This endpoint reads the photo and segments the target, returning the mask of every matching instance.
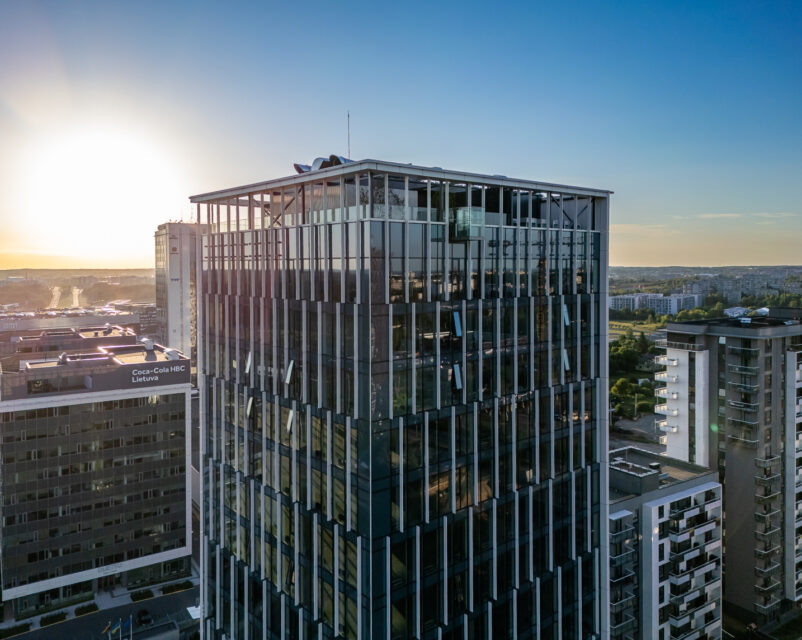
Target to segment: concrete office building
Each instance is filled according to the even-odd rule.
[[[666,384],[655,393],[664,401],[654,409],[663,416],[657,426],[664,432],[668,455],[717,469],[724,489],[724,506],[726,515],[724,600],[727,611],[759,623],[773,620],[793,603],[802,600],[802,357],[802,330],[796,310],[771,310],[768,317],[736,318],[668,324],[665,355],[659,359],[666,369],[655,377]]]
[[[148,337],[158,341],[158,337],[161,331],[160,315],[155,304],[147,303],[138,303],[124,302],[122,303],[111,303],[114,309],[120,312],[135,314],[138,318],[138,327],[137,334],[143,337]],[[117,321],[116,324],[121,324]]]
[[[5,617],[23,617],[90,598],[98,590],[121,584],[130,588],[188,574],[189,566],[189,501],[188,464],[189,361],[178,352],[140,341],[127,329],[107,326],[42,332],[38,335],[0,334],[0,342],[12,345],[0,359],[0,478],[2,482],[0,557],[2,564],[2,596]]]
[[[610,451],[610,506],[609,510],[610,536],[610,639],[667,640],[693,638],[697,640],[717,639],[721,637],[722,505],[721,490],[716,471],[633,447]]]
[[[607,528],[607,292],[608,192],[372,160],[353,162],[332,156],[287,178],[191,197],[210,233],[203,238],[202,292],[199,301],[199,367],[202,398],[204,499],[203,625],[206,638],[347,638],[351,639],[606,638]]]
[[[193,224],[174,222],[168,222],[158,226],[154,236],[155,242],[155,263],[156,309],[158,328],[157,340],[165,345],[179,350],[188,356],[193,364],[197,361],[196,344],[196,273],[198,242],[198,234],[204,231]]]

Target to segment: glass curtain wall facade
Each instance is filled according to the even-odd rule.
[[[395,164],[364,161],[192,199],[209,232],[203,237],[199,305],[199,364],[203,428],[203,627],[206,638],[336,638],[586,638],[602,636],[607,621],[599,584],[606,580],[607,236],[609,193]]]

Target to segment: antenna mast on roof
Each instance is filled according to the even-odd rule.
[[[348,110],[347,113],[347,157],[351,159],[350,140],[350,110]]]

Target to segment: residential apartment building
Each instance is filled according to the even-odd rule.
[[[610,506],[609,511],[610,533],[610,639],[667,640],[685,638],[704,640],[721,638],[722,505],[720,485],[715,471],[634,447],[627,447],[610,451]]]
[[[332,156],[285,178],[191,197],[210,232],[203,237],[202,288],[199,297],[199,361],[203,433],[203,625],[206,638],[460,639],[465,638],[606,638],[607,526],[607,243],[609,192],[371,160],[353,162]]]
[[[628,294],[609,297],[608,304],[610,309],[619,310],[627,310],[650,309],[658,315],[676,315],[680,310],[696,308],[701,305],[704,297],[700,294],[673,294],[666,296],[659,294],[641,294]]]
[[[4,615],[22,617],[92,598],[96,591],[120,585],[133,587],[188,574],[189,566],[189,497],[188,464],[189,361],[179,352],[138,340],[132,331],[119,327],[106,326],[41,332],[37,335],[0,334],[0,342],[8,345],[0,359],[0,477],[2,490],[0,552]]]
[[[655,379],[666,384],[655,392],[664,401],[656,406],[669,456],[717,469],[724,491],[726,553],[724,564],[724,598],[727,610],[761,623],[771,621],[795,602],[802,600],[802,357],[802,330],[796,310],[770,310],[768,317],[732,318],[686,323],[668,323],[665,355],[658,360],[666,367]]]

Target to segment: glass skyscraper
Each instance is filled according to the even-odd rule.
[[[370,160],[354,162],[333,156],[310,167],[296,165],[298,175],[192,197],[200,223],[210,225],[203,237],[198,305],[203,484],[202,625],[206,638],[334,638],[367,639],[592,638],[606,635],[607,531],[607,259],[609,192]]]

